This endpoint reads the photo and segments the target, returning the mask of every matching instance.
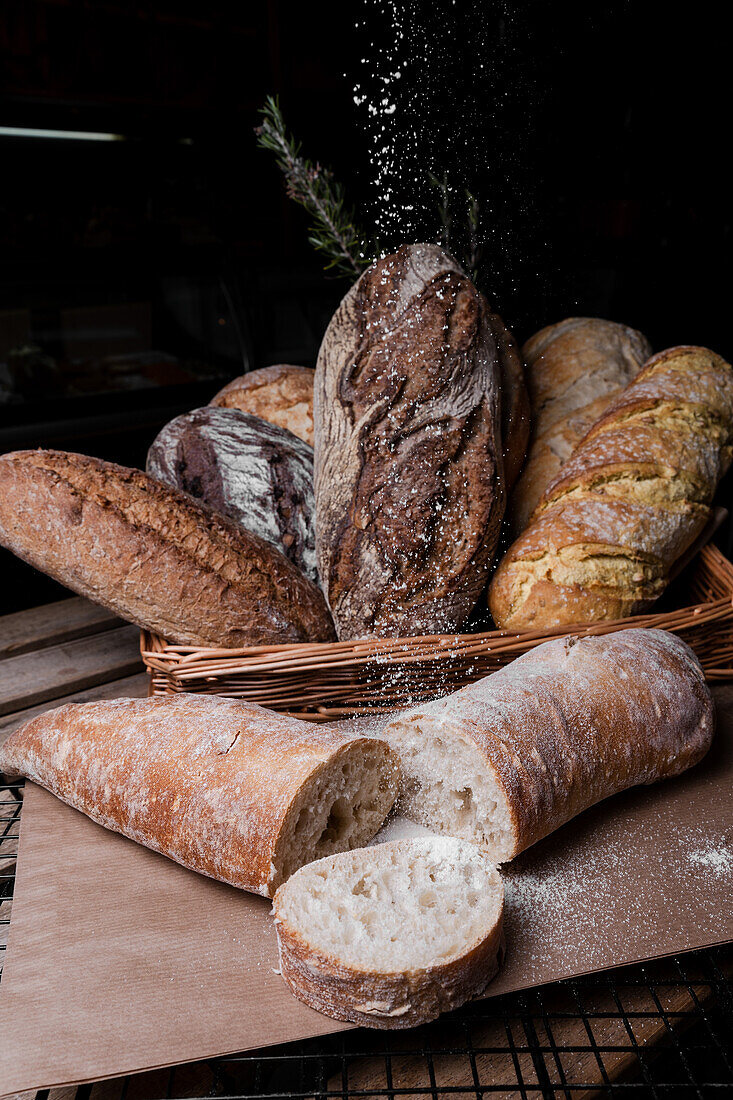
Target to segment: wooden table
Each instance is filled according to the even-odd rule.
[[[611,1082],[639,1074],[639,1053],[671,1039],[676,1030],[696,1019],[704,1019],[715,988],[701,970],[698,981],[693,971],[681,982],[673,960],[629,970],[621,1004],[616,980],[612,991],[603,978],[586,990],[582,1008],[574,985],[563,982],[539,992],[532,1003],[542,1007],[518,1014],[523,1034],[518,1043],[506,1013],[477,1017],[470,1027],[470,1059],[465,1050],[468,1022],[448,1020],[458,1036],[451,1048],[416,1054],[416,1042],[422,1030],[390,1037],[390,1058],[365,1051],[347,1062],[347,1093],[386,1096],[448,1095],[451,1091],[507,1097],[551,1095],[581,1097],[607,1095]],[[139,656],[139,630],[81,598],[70,599],[0,618],[0,743],[24,721],[51,706],[73,701],[147,695],[149,680]],[[216,1064],[203,1063],[174,1070],[143,1075],[125,1082],[125,1096],[204,1095],[224,1080],[226,1090],[254,1091],[249,1071],[238,1080],[230,1059]],[[7,884],[14,872],[16,841],[0,840],[0,872]],[[333,1095],[345,1095],[343,1071],[323,1082],[322,1088]],[[119,1095],[122,1081],[92,1087],[92,1099]],[[12,902],[6,897],[0,906],[0,929],[6,930]],[[52,1090],[52,1100],[68,1100],[75,1090]],[[240,1062],[251,1069],[255,1053]],[[733,686],[716,689],[732,697]],[[515,1085],[504,1088],[509,1077]]]

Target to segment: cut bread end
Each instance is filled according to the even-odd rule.
[[[455,838],[437,837],[397,841],[328,857],[300,869],[276,893],[273,910],[278,934],[281,972],[295,996],[313,1008],[333,1018],[376,1028],[405,1028],[424,1023],[484,992],[497,971],[503,946],[503,884],[494,866],[477,847]]]
[[[270,894],[299,868],[305,864],[333,854],[361,847],[369,842],[379,830],[393,805],[399,788],[400,774],[398,757],[386,744],[364,738],[353,740],[319,768],[303,786],[293,801],[280,831],[273,860]]]
[[[467,840],[479,846],[494,863],[502,863],[518,853],[516,824],[502,783],[491,763],[469,735],[446,717],[414,713],[387,725],[379,735],[393,748],[400,758],[402,782],[397,802],[398,813],[437,832]]]

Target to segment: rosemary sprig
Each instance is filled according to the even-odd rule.
[[[352,277],[360,272],[371,263],[371,244],[356,226],[353,211],[346,207],[343,185],[334,179],[330,170],[303,157],[301,153],[301,146],[286,129],[278,98],[269,96],[261,112],[262,120],[256,131],[259,146],[273,153],[286,181],[287,195],[306,210],[311,220],[309,243],[327,259],[326,270]]]
[[[429,184],[438,192],[438,212],[441,228],[438,241],[446,251],[451,252],[451,231],[453,219],[451,208],[447,173],[444,173],[442,179],[438,178],[433,172],[429,170],[428,175]]]
[[[473,282],[478,282],[483,249],[480,234],[480,205],[478,200],[467,187],[465,193],[467,208],[468,242],[467,257],[467,263]]]

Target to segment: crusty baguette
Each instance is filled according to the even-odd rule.
[[[97,822],[196,871],[245,890],[269,896],[301,863],[366,843],[378,831],[394,800],[398,779],[397,758],[380,743],[368,738],[356,738],[265,710],[254,704],[220,698],[181,694],[172,696],[69,704],[40,715],[13,733],[0,750],[0,771],[27,776]]]
[[[230,647],[304,641],[328,641],[334,637],[332,622],[320,589],[269,543],[198,504],[192,497],[163,485],[142,472],[81,455],[57,451],[19,451],[0,456],[0,544],[76,592],[177,644]]]
[[[316,531],[319,575],[341,639],[452,631],[463,625],[483,589],[498,538],[504,504],[500,422],[498,351],[485,300],[452,259],[434,245],[406,246],[372,264],[345,297],[329,325],[319,353],[314,391],[316,434],[315,461]]]
[[[562,638],[544,643],[497,672],[444,698],[411,708],[379,733],[400,755],[404,782],[398,801],[399,812],[431,828],[468,839],[482,846],[496,863],[509,860],[593,804],[627,788],[675,776],[698,762],[709,749],[714,729],[714,705],[697,658],[679,638],[664,631],[633,629],[598,637]]]
[[[313,408],[313,369],[295,365],[279,364],[249,372],[234,379],[219,391],[209,403],[214,406],[237,409],[256,416],[290,431],[312,447],[314,443]]]
[[[331,1017],[375,1028],[407,1028],[421,1024],[484,993],[497,971],[503,946],[503,884],[493,865],[472,845],[450,837],[395,841],[322,859],[299,870],[276,892],[273,909],[277,929],[282,975],[295,995],[311,1007]]]
[[[504,466],[505,486],[507,491],[514,485],[524,464],[530,432],[529,398],[525,381],[525,369],[519,350],[512,334],[498,314],[488,313],[488,320],[497,344],[501,391],[501,431]]]
[[[200,500],[203,504],[228,517],[241,527],[273,544],[314,582],[318,581],[315,553],[315,506],[313,490],[313,449],[288,430],[236,409],[207,406],[179,416],[164,426],[148,451],[146,470],[149,475]]]
[[[611,401],[636,375],[651,352],[650,344],[641,333],[624,325],[595,318],[572,317],[544,328],[529,339],[523,347],[532,426],[531,440],[526,462],[507,508],[507,517],[511,533],[515,538],[526,527],[542,493],[594,422],[601,416]]]
[[[654,356],[595,424],[546,489],[529,527],[508,550],[491,583],[488,601],[497,627],[514,631],[554,628],[576,623],[623,618],[649,609],[666,587],[672,567],[705,527],[718,481],[729,467],[733,451],[733,370],[720,356],[704,348],[676,347]]]

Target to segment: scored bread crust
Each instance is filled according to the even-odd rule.
[[[505,954],[503,885],[498,872],[492,868],[492,882],[501,893],[501,903],[496,922],[479,941],[472,944],[460,955],[441,963],[414,969],[390,972],[361,969],[309,943],[282,913],[278,893],[274,898],[273,911],[277,932],[281,974],[296,997],[312,1008],[332,1018],[376,1029],[403,1029],[417,1026],[484,994],[498,971]],[[368,849],[370,860],[381,847],[408,851],[414,840],[402,840]],[[405,928],[405,935],[409,937],[411,929]]]
[[[596,318],[573,317],[543,328],[524,344],[522,351],[527,367],[526,372],[532,428],[532,436],[524,468],[513,492],[507,515],[514,538],[524,530],[544,490],[591,426],[601,416],[612,400],[636,375],[651,352],[650,344],[640,332],[621,324]]]
[[[292,854],[286,844],[292,835],[293,817],[310,804],[319,780],[351,760],[378,773],[384,793],[385,817],[397,791],[398,767],[395,754],[373,754],[374,740],[349,737],[324,727],[280,715],[244,701],[182,694],[176,696],[113,700],[65,705],[36,717],[12,734],[0,750],[0,770],[10,775],[25,775],[98,823],[164,855],[190,869],[248,891],[271,897]]]
[[[733,456],[733,371],[727,362],[707,348],[675,347],[654,356],[589,431],[547,487],[528,527],[508,550],[489,587],[489,606],[498,628],[513,630],[547,629],[579,623],[623,618],[648,610],[667,585],[671,568],[692,544],[708,522],[714,493]]]
[[[234,379],[220,390],[208,404],[215,406],[238,409],[259,417],[271,423],[289,430],[312,447],[314,443],[313,408],[313,388],[314,372],[312,368],[285,364],[278,364],[249,372]]]
[[[13,452],[0,457],[0,544],[71,589],[177,644],[224,647],[306,641],[328,641],[336,637],[322,591],[270,543],[201,505],[190,497],[136,470],[78,454],[43,450]]]
[[[329,325],[319,352],[314,391],[316,435],[315,458],[316,533],[319,575],[341,639],[453,631],[466,621],[483,589],[497,544],[504,507],[498,353],[486,301],[453,259],[435,245],[405,246],[371,265],[344,298]]]
[[[547,641],[500,670],[446,697],[409,710],[379,734],[400,754],[399,729],[416,728],[424,738],[428,720],[446,744],[455,736],[477,748],[487,775],[501,794],[508,818],[500,838],[486,848],[490,857],[499,863],[511,859],[594,804],[628,788],[674,777],[699,762],[711,746],[715,725],[715,707],[698,660],[684,641],[666,631],[634,628],[599,637],[568,637]],[[418,789],[407,804],[399,799],[398,811],[431,828],[441,829],[441,821],[427,818],[421,808],[425,802]],[[409,764],[402,762],[406,783],[410,781]],[[479,837],[464,834],[465,839],[481,844]]]

